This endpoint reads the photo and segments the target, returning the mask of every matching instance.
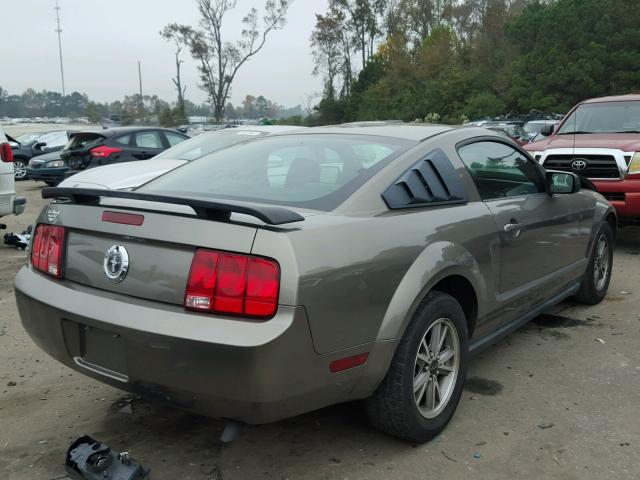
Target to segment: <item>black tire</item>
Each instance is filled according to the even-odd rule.
[[[373,426],[390,435],[415,443],[423,443],[438,435],[446,426],[453,416],[459,402],[465,381],[468,361],[468,336],[466,319],[460,304],[450,295],[434,291],[429,293],[421,303],[410,323],[397,348],[386,376],[375,392],[366,402],[366,409],[369,419]],[[442,319],[447,319],[456,330],[458,343],[458,367],[455,381],[451,380],[452,387],[448,400],[442,404],[442,409],[432,418],[428,418],[421,413],[414,395],[414,378],[420,371],[417,356],[421,348],[423,338],[433,324]]]
[[[15,172],[14,177],[16,181],[20,181],[28,179],[28,175],[26,170],[28,163],[26,160],[18,158],[19,159],[14,159],[14,170]]]
[[[614,240],[612,231],[610,225],[606,221],[601,224],[595,237],[592,247],[591,253],[585,274],[582,280],[580,289],[574,297],[576,301],[584,304],[593,305],[600,303],[606,295],[609,285],[611,277],[613,262]],[[595,274],[595,270],[599,269],[602,274],[603,263],[599,255],[600,241],[606,242],[607,251],[605,256],[607,263],[607,270],[604,278],[600,281],[596,281]]]

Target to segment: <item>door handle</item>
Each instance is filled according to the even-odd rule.
[[[514,220],[511,221],[515,223],[509,223],[505,225],[504,224],[503,230],[507,233],[511,233],[515,239],[516,238],[520,235],[520,234],[523,227],[521,224],[517,223],[516,224]]]

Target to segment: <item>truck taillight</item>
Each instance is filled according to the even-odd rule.
[[[65,236],[65,230],[63,227],[45,224],[39,224],[36,228],[32,241],[31,252],[31,262],[34,268],[55,278],[62,279],[62,266]]]
[[[5,143],[0,144],[0,159],[4,162],[6,163],[13,162],[14,158],[13,157],[13,151],[11,148],[10,144],[5,142]]]
[[[197,249],[193,258],[185,295],[184,305],[187,310],[204,311],[255,318],[269,318],[276,314],[280,279],[279,264],[274,260],[260,257],[201,249]]]
[[[103,145],[90,150],[90,156],[98,158],[107,158],[112,154],[122,152],[122,149],[115,147],[109,147]]]

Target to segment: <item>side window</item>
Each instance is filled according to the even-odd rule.
[[[170,146],[174,146],[184,141],[186,139],[185,138],[181,136],[171,132],[164,132],[164,134]]]
[[[130,144],[131,138],[131,134],[126,134],[128,135],[124,135],[114,138],[114,142],[122,145],[129,146]]]
[[[466,166],[483,200],[519,196],[533,194],[545,191],[544,181],[533,161],[513,148],[498,142],[484,141],[462,146],[458,151],[460,157]]]
[[[160,149],[164,148],[160,135],[157,131],[143,131],[135,134],[135,143],[137,147],[142,148]]]

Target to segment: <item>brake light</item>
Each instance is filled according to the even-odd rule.
[[[202,249],[198,249],[193,258],[185,295],[185,309],[243,316],[255,318],[269,318],[276,314],[280,273],[278,264],[275,260],[252,256]]]
[[[115,147],[111,147],[103,145],[90,150],[90,156],[97,158],[107,158],[112,154],[122,152],[122,149]]]
[[[138,226],[142,225],[144,221],[144,215],[132,214],[119,212],[107,211],[102,212],[102,221],[105,222],[121,224],[129,225]]]
[[[13,151],[9,143],[4,143],[0,144],[0,159],[4,162],[6,163],[13,162]]]
[[[34,268],[55,278],[62,279],[62,261],[64,248],[65,230],[63,227],[45,224],[39,224],[36,228],[33,238],[31,253],[31,262]]]

